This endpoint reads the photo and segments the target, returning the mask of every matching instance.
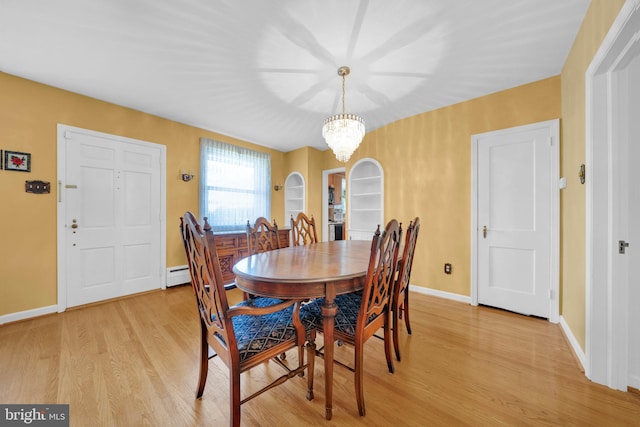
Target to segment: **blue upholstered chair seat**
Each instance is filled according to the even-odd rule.
[[[335,318],[335,330],[350,336],[355,336],[355,332],[356,324],[361,305],[362,295],[362,291],[339,295],[336,297],[335,302],[338,308]],[[318,328],[322,328],[322,314],[321,310],[324,303],[324,298],[318,298],[303,306],[301,310],[301,317],[307,317],[311,316],[315,321]],[[368,319],[368,323],[375,319],[376,315],[372,318]]]
[[[294,337],[296,333],[292,318],[293,306],[289,307],[274,313],[255,316],[251,315],[239,315],[232,318],[241,363],[249,359],[254,355],[277,345]],[[236,306],[267,307],[279,303],[279,299],[256,297],[241,302]],[[308,313],[303,315],[301,311],[301,319],[307,333],[315,327],[314,318]]]

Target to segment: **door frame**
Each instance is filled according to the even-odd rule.
[[[549,180],[553,187],[550,193],[549,207],[550,225],[550,241],[551,247],[549,251],[551,257],[550,264],[550,290],[549,323],[559,323],[559,280],[560,276],[559,249],[560,236],[559,229],[560,220],[559,185],[559,118],[546,121],[477,134],[471,136],[472,151],[471,180],[471,256],[470,264],[471,268],[471,305],[478,306],[478,265],[477,261],[478,253],[478,197],[478,140],[480,135],[486,136],[493,133],[497,134],[505,132],[526,131],[543,127],[548,129],[551,137],[551,154],[549,173]]]
[[[66,269],[67,261],[66,251],[67,243],[66,222],[66,194],[63,190],[66,183],[66,143],[65,132],[71,132],[101,138],[109,139],[125,143],[145,146],[160,149],[160,169],[159,173],[160,187],[160,289],[166,289],[166,147],[165,145],[104,133],[58,123],[57,128],[57,312],[64,312],[67,307],[67,273]]]
[[[586,119],[585,165],[586,169],[586,232],[585,289],[586,293],[585,340],[585,374],[592,381],[619,390],[626,391],[628,384],[628,281],[624,261],[617,259],[617,239],[628,240],[619,226],[628,218],[628,212],[623,212],[615,201],[622,195],[620,179],[625,180],[620,171],[622,154],[627,146],[619,143],[615,118],[619,88],[616,76],[621,63],[628,59],[626,55],[634,52],[630,48],[637,42],[635,33],[624,30],[634,14],[640,14],[640,0],[627,0],[613,23],[585,73]]]
[[[328,169],[322,171],[322,231],[321,235],[322,237],[322,241],[329,241],[328,224],[328,175],[336,173],[344,172],[346,177],[346,167],[340,167],[338,168]],[[345,206],[344,211],[346,217],[346,200],[342,202]]]

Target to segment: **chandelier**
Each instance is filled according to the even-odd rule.
[[[347,162],[353,153],[359,146],[365,133],[365,127],[364,120],[360,117],[354,114],[345,114],[345,78],[350,72],[350,68],[344,65],[338,69],[338,75],[342,77],[342,114],[333,115],[325,119],[322,129],[322,134],[325,139],[327,144],[333,151],[338,161],[343,162]]]

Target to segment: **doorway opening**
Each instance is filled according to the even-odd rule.
[[[346,215],[346,170],[344,167],[323,171],[323,196],[322,235],[322,241],[344,240],[346,229],[345,225]]]

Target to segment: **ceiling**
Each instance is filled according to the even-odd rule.
[[[325,117],[341,112],[339,66],[348,65],[352,72],[346,79],[345,111],[363,116],[368,132],[403,118],[559,74],[588,7],[589,0],[278,0],[0,0],[0,71],[283,151],[309,146],[326,149],[320,130]]]

